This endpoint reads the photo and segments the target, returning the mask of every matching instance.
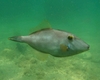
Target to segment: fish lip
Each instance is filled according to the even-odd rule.
[[[87,50],[91,49],[90,48],[90,45],[88,45]]]
[[[88,48],[85,50],[88,51],[90,49]]]

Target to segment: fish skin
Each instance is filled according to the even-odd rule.
[[[61,30],[49,29],[42,29],[44,30],[37,31],[32,33],[32,34],[25,36],[11,37],[10,40],[19,42],[23,42],[28,44],[33,48],[41,52],[45,53],[50,54],[56,57],[63,57],[70,56],[86,51],[89,49],[89,45],[83,41],[72,34]],[[64,45],[66,49],[67,48],[69,48],[65,50],[67,51],[63,51],[61,47],[59,46]],[[70,36],[72,37],[69,37]]]

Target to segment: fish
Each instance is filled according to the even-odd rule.
[[[89,48],[90,46],[85,42],[73,34],[63,30],[56,29],[50,28],[52,27],[47,27],[45,28],[41,28],[43,29],[36,30],[30,34],[25,36],[15,36],[8,38],[12,41],[24,43],[26,43],[34,49],[35,49],[40,52],[47,54],[49,54],[55,57],[66,57],[78,54],[83,52],[89,50]],[[43,24],[44,25],[40,24],[41,27],[41,25],[44,26],[50,26],[50,24],[46,21],[47,22],[43,22]]]

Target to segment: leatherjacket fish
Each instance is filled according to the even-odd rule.
[[[71,33],[65,31],[49,28],[44,28],[42,29],[41,29],[31,33],[30,35],[24,36],[18,36],[10,37],[9,39],[13,41],[26,43],[32,47],[33,48],[41,52],[45,53],[50,54],[56,57],[64,57],[73,55],[89,50],[89,45],[77,37],[75,36]]]

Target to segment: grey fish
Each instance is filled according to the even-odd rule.
[[[89,45],[77,37],[70,33],[65,31],[53,29],[51,28],[45,28],[34,32],[29,35],[25,36],[18,36],[10,37],[9,39],[13,41],[26,43],[28,44],[33,48],[41,52],[48,54],[50,54],[56,57],[62,57],[71,56],[85,51],[89,50]]]

